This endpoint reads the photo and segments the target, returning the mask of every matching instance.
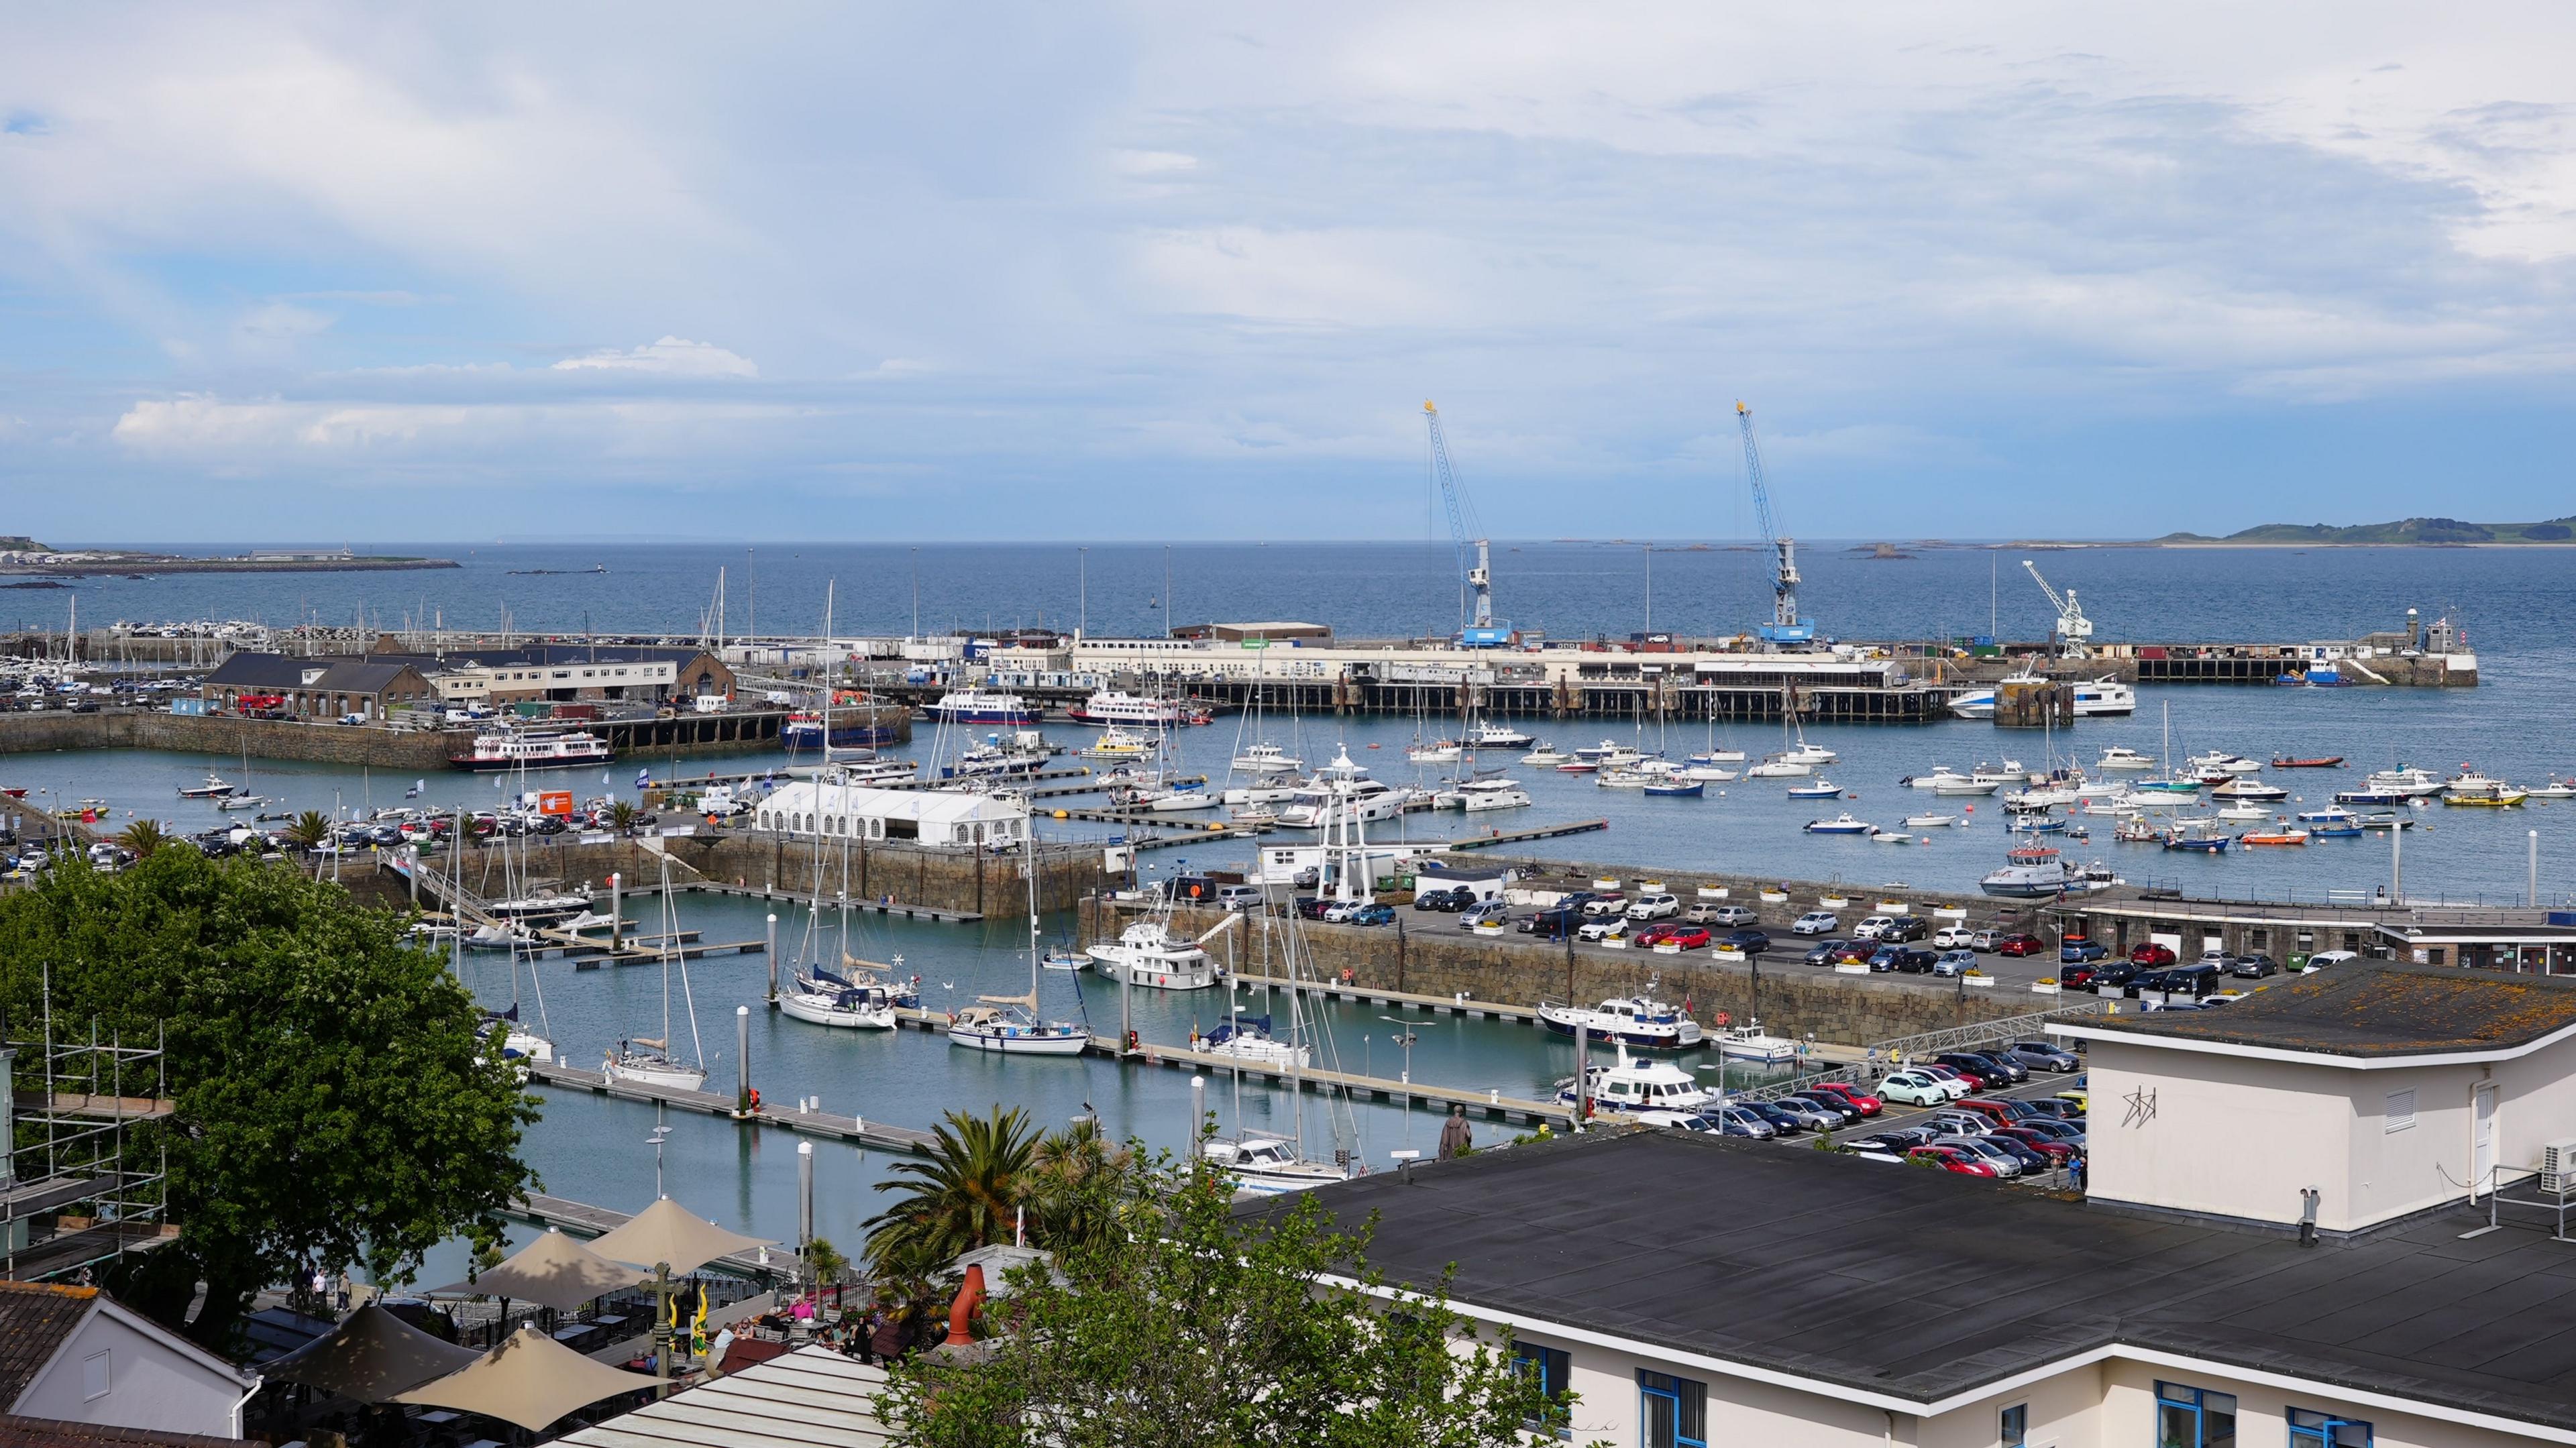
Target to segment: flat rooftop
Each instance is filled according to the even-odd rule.
[[[2369,1059],[2523,1048],[2576,1025],[2576,978],[2380,961],[2351,961],[2264,989],[2217,1010],[2123,1014],[2085,1019],[2085,1032],[2227,1044]]]
[[[1639,1131],[1528,1144],[1417,1167],[1410,1184],[1391,1171],[1305,1193],[1350,1230],[1379,1213],[1370,1259],[1395,1282],[1429,1284],[1454,1262],[1453,1297],[1542,1332],[1553,1323],[1921,1405],[1975,1392],[2006,1377],[2113,1344],[2185,1354],[2453,1408],[2576,1429],[2576,1251],[2525,1224],[2461,1242],[2462,1214],[2442,1214],[2361,1238],[2304,1248],[2285,1235],[2141,1217],[1986,1181],[1818,1152],[1669,1131]],[[1288,1210],[1276,1199],[1246,1214]]]

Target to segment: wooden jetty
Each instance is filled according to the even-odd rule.
[[[1486,1018],[1538,1025],[1537,1011],[1532,1007],[1477,1000],[1463,996],[1449,997],[1332,983],[1288,979],[1238,971],[1232,978],[1242,986],[1295,990],[1324,998],[1389,1008],[1412,1008],[1436,1014],[1447,1014],[1470,1018]]]
[[[1482,836],[1468,836],[1449,841],[1445,847],[1452,850],[1485,849],[1610,829],[1610,821],[1605,818],[1564,824],[1532,827],[1518,830],[1498,831]]]
[[[981,923],[986,917],[974,912],[954,911],[896,901],[890,897],[853,898],[849,902],[849,908],[858,913],[960,924]],[[723,884],[711,881],[675,883],[674,889],[681,892],[709,893],[793,904],[809,903],[811,892],[790,890],[771,885],[756,886]],[[827,897],[827,904],[836,911],[840,906],[838,896]]]
[[[556,1063],[530,1063],[526,1069],[531,1083],[584,1091],[614,1098],[732,1119],[750,1125],[779,1128],[800,1134],[850,1142],[857,1145],[926,1153],[934,1141],[932,1133],[851,1116],[783,1109],[765,1098],[758,1112],[739,1113],[733,1094],[661,1086],[614,1079],[599,1070],[587,1070]]]

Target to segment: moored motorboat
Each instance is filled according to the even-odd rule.
[[[2297,757],[2275,756],[2270,760],[2270,768],[2326,768],[2339,767],[2345,762],[2342,756]]]
[[[1828,781],[1817,781],[1812,783],[1788,786],[1787,797],[1793,799],[1831,799],[1840,797],[1845,791]]]
[[[1679,780],[1669,778],[1658,780],[1651,780],[1642,787],[1645,795],[1657,797],[1699,797],[1704,794],[1705,782],[1697,779]]]
[[[1831,820],[1812,820],[1802,827],[1804,832],[1815,834],[1835,834],[1864,835],[1876,832],[1877,827],[1869,822],[1860,820],[1846,812]]]
[[[1651,979],[1645,991],[1634,997],[1613,997],[1589,1008],[1542,1000],[1535,1013],[1541,1026],[1552,1033],[1573,1038],[1579,1027],[1595,1040],[1615,1041],[1639,1049],[1680,1050],[1701,1045],[1704,1030],[1685,1010],[1654,996],[1658,982]]]
[[[1959,823],[1959,817],[1946,814],[1931,813],[1906,816],[1902,821],[1903,825],[1910,829],[1953,827]]]
[[[2156,757],[2127,747],[2114,745],[2106,749],[2097,761],[2097,767],[2105,771],[2138,772],[2153,770],[2157,763]]]
[[[1596,1113],[1626,1113],[1652,1110],[1694,1111],[1717,1099],[1688,1073],[1666,1060],[1630,1061],[1625,1044],[1616,1046],[1616,1064],[1590,1067],[1586,1079],[1591,1106]],[[1578,1091],[1574,1078],[1560,1080],[1555,1096],[1561,1104],[1576,1105],[1586,1093]]]

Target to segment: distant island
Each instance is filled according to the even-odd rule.
[[[192,573],[313,572],[450,569],[462,566],[453,560],[422,557],[357,555],[351,549],[256,549],[240,555],[200,557],[119,549],[55,549],[23,535],[0,535],[0,575],[71,577],[106,575],[142,576]]]
[[[2576,541],[2576,515],[2558,519],[2528,523],[2477,523],[2442,517],[2415,517],[2393,522],[2343,526],[2324,524],[2264,524],[2222,536],[2177,531],[2148,541],[2157,545],[2184,546],[2313,544],[2326,545],[2443,545],[2564,544]]]

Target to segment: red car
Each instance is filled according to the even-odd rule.
[[[2148,942],[2133,949],[2129,954],[2128,958],[2132,964],[2150,968],[2171,966],[2177,962],[2177,956],[2173,949],[2160,943]]]
[[[2011,934],[1999,938],[1995,944],[1996,953],[2006,956],[2023,957],[2041,953],[2048,948],[2037,936],[2026,934]]]
[[[2092,986],[2098,973],[2097,968],[2089,964],[2064,966],[2059,972],[2058,978],[2062,987],[2069,989],[2083,989]]]
[[[1958,1174],[1993,1178],[1996,1174],[1991,1166],[1956,1148],[1933,1145],[1913,1148],[1907,1153],[1908,1161],[1930,1160],[1937,1162],[1943,1170]]]
[[[1867,963],[1878,947],[1878,942],[1871,941],[1855,941],[1845,944],[1836,951],[1834,958],[1837,963]]]
[[[1713,937],[1707,928],[1696,926],[1684,925],[1675,927],[1662,937],[1663,941],[1685,950],[1701,949],[1710,946]]]
[[[1661,922],[1633,933],[1629,938],[1632,945],[1638,947],[1649,947],[1671,941],[1681,927],[1672,922]]]
[[[1812,1093],[1826,1093],[1848,1102],[1858,1110],[1863,1118],[1879,1115],[1884,1108],[1881,1099],[1846,1083],[1826,1082],[1809,1088]]]
[[[2016,1119],[2021,1113],[2015,1109],[2021,1103],[1998,1100],[1964,1099],[1953,1104],[1953,1109],[1972,1111],[1985,1116],[1999,1127]]]
[[[2052,1164],[2061,1163],[2074,1154],[2074,1149],[2070,1144],[2040,1132],[2017,1126],[2003,1126],[1989,1134],[1995,1136],[2008,1138],[2047,1156]]]

